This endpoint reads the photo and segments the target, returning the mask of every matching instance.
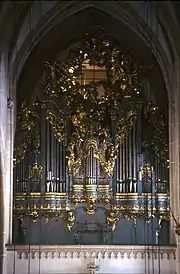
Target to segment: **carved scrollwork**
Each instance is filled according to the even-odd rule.
[[[38,118],[39,120],[39,113],[40,105],[37,103],[32,104],[32,105],[33,106],[29,107],[27,102],[25,100],[21,106],[21,108],[18,117],[19,127],[19,131],[30,131],[36,126],[36,122]]]
[[[69,173],[75,175],[79,170],[83,162],[86,158],[90,156],[90,152],[92,147],[93,149],[93,156],[97,159],[98,159],[100,164],[103,168],[106,174],[110,177],[113,175],[116,157],[116,151],[113,144],[110,143],[104,144],[104,146],[99,147],[98,140],[97,140],[93,138],[88,140],[84,143],[81,143],[79,147],[76,146],[76,154],[75,151],[75,144],[72,143],[68,145],[67,154],[68,163]]]
[[[58,116],[57,115],[55,112],[56,111],[51,110],[47,110],[46,115],[46,120],[49,121],[49,122],[52,126],[53,133],[55,137],[59,142],[63,140],[64,140],[65,136],[65,128],[63,119],[62,119]]]
[[[79,153],[81,154],[76,157],[75,152],[75,144],[71,143],[70,143],[68,147],[67,152],[66,158],[68,159],[68,166],[69,174],[74,175],[78,172],[81,166],[83,158],[82,160],[82,154],[79,149],[78,152]]]
[[[106,150],[105,148],[103,152],[103,149],[100,150],[99,155],[99,160],[101,165],[104,169],[105,172],[110,178],[113,174],[115,165],[116,157],[116,151],[113,144],[108,143],[106,147]]]

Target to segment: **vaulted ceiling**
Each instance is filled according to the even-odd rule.
[[[17,85],[17,102],[19,106],[23,100],[30,98],[37,84],[43,73],[44,63],[45,60],[55,60],[59,54],[63,55],[72,44],[80,40],[89,27],[100,26],[106,30],[110,35],[114,37],[122,49],[126,52],[130,53],[137,61],[141,65],[150,68],[148,71],[148,77],[155,93],[158,101],[162,103],[162,94],[165,102],[167,102],[167,93],[164,92],[166,88],[160,67],[157,64],[156,60],[153,55],[151,49],[137,33],[127,23],[113,15],[107,10],[105,11],[92,5],[84,5],[84,7],[78,11],[71,14],[70,16],[66,17],[62,20],[57,19],[56,23],[50,30],[46,32],[38,42],[27,59],[20,74]],[[19,12],[19,19],[16,25],[16,29],[21,24],[29,6],[26,4],[20,8],[20,3],[16,12]],[[11,36],[11,43],[13,44],[13,39]],[[116,3],[118,1],[112,1]],[[111,8],[110,4],[108,8]]]

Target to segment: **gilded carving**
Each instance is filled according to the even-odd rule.
[[[67,227],[68,231],[71,231],[75,221],[75,217],[73,212],[71,211],[67,211],[64,215],[64,217],[63,217]]]
[[[67,60],[57,61],[54,64],[46,63],[47,75],[47,80],[44,86],[44,94],[47,100],[35,102],[30,106],[26,102],[22,104],[18,119],[18,131],[22,131],[31,132],[31,136],[39,130],[39,119],[43,116],[49,123],[55,137],[58,142],[64,141],[66,152],[66,159],[70,179],[80,171],[85,178],[84,166],[90,155],[92,162],[98,163],[98,168],[105,173],[106,178],[111,179],[113,175],[116,161],[117,153],[120,144],[127,138],[130,131],[137,121],[139,114],[143,115],[151,125],[152,132],[155,132],[150,143],[144,141],[144,148],[153,149],[156,155],[164,161],[167,160],[168,144],[165,133],[166,129],[163,115],[160,113],[160,109],[152,103],[143,101],[140,84],[140,80],[142,72],[141,68],[136,66],[130,56],[126,56],[119,51],[103,31],[93,33],[93,36],[86,34],[85,38],[80,46],[70,53]],[[107,223],[111,230],[115,230],[117,220],[120,218],[132,219],[135,223],[136,218],[151,218],[150,212],[154,210],[153,216],[165,219],[169,219],[168,206],[137,205],[134,201],[132,205],[123,204],[121,197],[113,197],[108,191],[104,194],[98,193],[98,189],[86,193],[80,191],[76,193],[71,184],[71,189],[69,194],[72,204],[72,209],[77,203],[85,202],[87,213],[91,215],[95,213],[97,202],[101,202],[109,209],[111,200],[114,198],[122,203],[113,205],[112,212],[110,211],[107,216]],[[33,216],[33,218],[37,218],[42,215],[48,218],[59,218],[63,216],[66,222],[68,231],[72,229],[75,219],[73,212],[66,208],[65,199],[67,199],[66,192],[63,198],[51,197],[45,197],[45,203],[39,208],[33,208],[32,197],[28,197],[30,204],[16,205],[15,214],[21,214]],[[90,82],[84,83],[80,80],[85,66],[98,68],[104,70],[105,78],[95,81],[94,79]],[[29,168],[29,179],[35,182],[39,182],[42,178],[42,174],[43,170],[41,164],[33,163]],[[30,143],[29,138],[28,141],[22,142],[21,146],[15,149],[15,153],[16,163],[19,163],[27,155]],[[31,152],[38,153],[41,147],[39,136],[31,138]],[[151,176],[152,172],[152,167],[148,165],[144,165],[141,170],[142,176]],[[55,205],[50,202],[62,200],[64,203]],[[19,197],[16,201],[25,201],[25,197]],[[87,180],[80,183],[84,186]],[[167,200],[167,196],[163,199]],[[145,210],[149,212],[146,214]]]
[[[98,145],[98,141],[93,138],[86,142],[81,144],[81,146],[77,147],[77,152],[75,156],[75,144],[71,143],[68,147],[67,157],[68,159],[68,163],[69,173],[75,175],[79,170],[83,162],[90,154],[91,148],[93,148],[93,156],[98,159],[100,164],[104,169],[105,173],[110,177],[113,175],[116,157],[116,151],[113,145],[113,144],[107,142],[102,148],[98,148],[99,144]]]
[[[88,215],[92,215],[95,214],[96,208],[96,199],[92,199],[94,198],[90,196],[91,197],[87,197],[86,200],[86,211]]]
[[[116,224],[118,220],[116,213],[112,211],[110,211],[109,213],[108,211],[107,218],[107,223],[110,230],[110,231],[114,231],[116,227]]]
[[[53,133],[57,140],[57,141],[61,142],[60,141],[64,140],[65,136],[65,130],[64,121],[58,116],[57,115],[55,112],[56,111],[51,110],[47,110],[46,115],[46,121],[47,119],[52,126]]]
[[[148,164],[144,164],[141,168],[141,170],[142,178],[146,176],[151,177],[152,177],[153,166],[152,168],[152,166]]]
[[[31,181],[35,181],[39,182],[42,178],[42,166],[36,163],[33,163],[33,164],[29,166],[29,179],[33,180]]]
[[[25,100],[21,106],[21,108],[18,116],[19,128],[20,131],[30,131],[36,126],[36,122],[39,118],[39,105],[36,103],[32,104],[32,106],[28,106],[28,104]]]
[[[67,151],[67,156],[66,156],[68,160],[68,166],[69,174],[75,175],[79,170],[81,166],[82,162],[82,159],[81,152],[79,153],[81,154],[76,157],[75,152],[75,144],[71,143],[72,144],[69,144]]]

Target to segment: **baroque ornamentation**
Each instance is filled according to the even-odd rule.
[[[52,126],[53,133],[56,138],[59,142],[63,140],[64,140],[65,136],[65,130],[64,123],[63,119],[62,119],[56,115],[58,114],[54,113],[56,112],[52,110],[47,110],[46,115],[46,121],[47,119]]]
[[[42,178],[42,166],[36,163],[35,163],[30,166],[29,167],[29,179],[33,180],[31,181],[35,181],[39,182]]]
[[[73,212],[71,211],[66,211],[68,212],[64,213],[63,220],[64,218],[68,231],[71,231],[75,221],[75,217]]]
[[[113,175],[116,157],[116,152],[113,144],[108,142],[103,146],[99,146],[99,144],[98,140],[94,139],[89,139],[88,141],[78,147],[73,143],[70,143],[68,147],[67,157],[68,161],[69,174],[71,174],[75,175],[79,170],[83,162],[90,154],[91,148],[93,148],[93,156],[97,159],[98,159],[100,164],[103,168],[106,174],[110,177]],[[77,152],[75,154],[75,147]]]
[[[144,178],[146,176],[151,177],[152,175],[153,167],[152,166],[148,164],[144,164],[141,168],[142,178]]]
[[[45,198],[40,208],[31,202],[32,197],[27,197],[30,201],[24,208],[22,204],[16,204],[16,214],[31,216],[35,220],[41,216],[54,219],[61,218],[65,220],[68,229],[70,232],[75,222],[74,211],[76,204],[86,203],[86,212],[90,215],[94,214],[99,202],[106,206],[107,213],[107,222],[110,230],[114,232],[118,218],[132,219],[135,223],[137,218],[151,219],[152,215],[165,219],[169,218],[167,206],[159,204],[155,207],[136,204],[119,203],[120,197],[116,199],[118,203],[111,206],[112,199],[116,198],[111,190],[116,161],[120,146],[127,138],[132,129],[137,123],[139,117],[143,117],[142,123],[147,134],[143,140],[143,148],[148,151],[154,151],[164,164],[168,160],[168,146],[166,130],[166,120],[159,107],[153,103],[147,101],[142,90],[140,81],[143,71],[130,56],[124,54],[115,46],[116,44],[102,29],[93,33],[86,34],[81,44],[70,53],[66,60],[56,61],[52,63],[46,62],[45,67],[47,78],[44,83],[44,96],[43,101],[38,101],[30,105],[26,101],[22,104],[18,118],[18,133],[26,133],[21,145],[15,148],[15,155],[16,163],[20,163],[31,150],[31,156],[35,154],[37,162],[39,163],[39,153],[41,146],[40,130],[45,125],[41,124],[41,117],[51,129],[57,143],[48,149],[48,157],[54,160],[53,155],[57,152],[59,159],[62,155],[57,150],[63,142],[63,159],[68,168],[67,172],[63,170],[63,178],[69,189],[63,188],[64,196],[57,198]],[[39,182],[42,178],[43,167],[39,164],[29,162],[29,179],[33,182]],[[82,81],[83,75],[87,69],[95,74],[94,67],[99,71],[103,71],[103,76],[96,80],[93,75],[87,82]],[[153,167],[144,164],[141,169],[142,177],[151,176]],[[103,184],[110,186],[100,193],[98,179],[101,172]],[[49,184],[55,182],[61,184],[60,176],[55,178],[53,173],[59,173],[53,171],[48,167],[53,179],[48,181]],[[85,169],[85,165],[90,160],[94,170],[97,166],[96,174]],[[66,207],[65,200],[70,198],[70,209]],[[46,136],[47,144],[50,138],[52,144],[55,139]],[[60,201],[59,205],[51,204],[53,200]],[[68,179],[64,178],[67,174]],[[152,210],[156,213],[151,214]]]
[[[108,211],[107,219],[107,223],[110,230],[110,231],[114,231],[116,227],[116,224],[119,219],[117,218],[117,214],[115,212],[111,211],[109,213]]]

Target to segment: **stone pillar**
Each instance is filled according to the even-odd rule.
[[[4,227],[4,194],[5,193],[4,186],[4,177],[2,165],[2,151],[0,151],[0,273],[2,273],[4,274],[3,269],[3,265],[5,257],[5,247],[4,240],[5,236]]]
[[[13,150],[14,128],[13,129],[14,121],[14,113],[12,101],[6,99],[9,97],[8,87],[5,66],[5,56],[3,52],[0,67],[0,273],[4,274],[8,274],[7,271],[7,254],[5,245],[8,243],[11,243],[12,237],[12,202],[13,195],[12,194],[12,180],[13,158]]]
[[[170,165],[169,172],[170,190],[170,206],[174,213],[177,213],[176,198],[175,199],[176,193],[175,172],[175,166],[176,162],[175,155],[175,137],[174,139],[175,133],[175,108],[174,104],[170,104],[172,105],[169,105],[169,167]],[[174,221],[171,217],[170,224],[170,244],[175,244],[176,242],[176,240],[174,230]]]
[[[6,190],[5,188],[6,194],[6,199],[5,204],[6,202],[5,209],[5,215],[7,216],[5,222],[5,231],[7,231],[6,240],[5,238],[6,243],[11,244],[12,242],[12,225],[13,205],[13,157],[14,137],[14,105],[13,103],[10,99],[8,102],[8,115],[7,134],[6,153]]]
[[[180,66],[178,58],[177,57],[176,63],[177,61],[176,66],[174,70],[174,77],[172,77],[172,83],[173,81],[172,87],[171,94],[172,92],[173,101],[174,101],[172,105],[170,105],[170,120],[169,124],[170,136],[170,191],[171,191],[170,195],[171,207],[177,222],[180,222],[180,82],[179,78],[180,72]],[[180,237],[176,235],[176,243],[177,247],[176,254],[176,274],[180,274]],[[176,225],[176,221],[175,223],[172,217],[171,220],[171,230],[172,234],[173,234],[174,226]]]
[[[5,219],[9,218],[9,216],[6,216],[4,211],[6,207],[8,208],[9,206],[8,202],[6,205],[6,190],[7,184],[10,182],[6,182],[6,155],[5,151],[6,151],[7,129],[8,120],[7,113],[7,100],[8,94],[7,90],[5,73],[4,58],[4,54],[2,54],[2,57],[0,67],[0,273],[5,274],[6,274],[6,270],[7,266],[6,265],[7,259],[5,246],[6,240],[6,234]]]

